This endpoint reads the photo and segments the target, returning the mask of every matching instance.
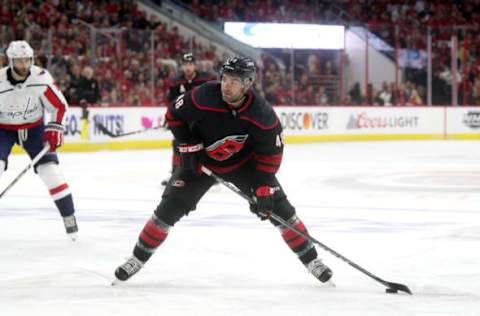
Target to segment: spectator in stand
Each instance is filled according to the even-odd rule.
[[[410,82],[407,82],[409,91],[409,98],[407,102],[407,105],[413,106],[422,105],[423,103],[422,99],[419,94],[415,84]]]
[[[393,97],[391,87],[384,81],[382,84],[382,88],[380,92],[378,94],[377,98],[380,105],[388,106],[392,106],[393,105],[392,100]]]
[[[281,103],[281,101],[278,95],[278,94],[281,89],[279,82],[271,82],[270,84],[263,89],[265,94],[265,98],[273,105],[277,105]]]
[[[378,103],[376,99],[376,95],[377,95],[372,83],[368,83],[367,85],[367,89],[366,94],[364,99],[366,104],[369,105],[378,105]]]
[[[99,85],[96,79],[93,77],[94,73],[93,69],[89,66],[85,66],[82,71],[78,86],[78,99],[80,104],[86,102],[91,105],[95,105],[100,99],[100,92]]]
[[[168,106],[168,101],[167,103],[168,98],[168,94],[169,90],[168,87],[165,82],[165,79],[159,78],[158,78],[156,82],[154,92],[155,102],[154,106]]]
[[[117,104],[119,100],[118,99],[118,94],[119,84],[114,78],[112,72],[114,71],[111,69],[106,69],[99,83],[101,88],[101,106],[105,106]]]
[[[76,63],[74,63],[70,65],[70,66],[68,74],[68,84],[67,88],[65,92],[65,95],[70,104],[74,105],[78,105],[80,104],[79,93],[79,87],[81,79],[81,70],[80,66]]]
[[[326,75],[330,75],[328,76],[334,75],[336,74],[333,66],[332,61],[328,60],[327,60],[324,65],[323,74]]]
[[[315,104],[318,105],[328,105],[329,103],[328,95],[327,94],[324,87],[322,86],[318,86],[318,90],[315,96]]]
[[[300,78],[298,84],[296,84],[295,91],[295,104],[300,105],[302,105],[313,104],[314,100],[313,99],[313,90],[312,90],[308,88],[312,87],[309,83],[309,79],[308,74],[305,72],[300,75]]]
[[[359,82],[356,82],[348,93],[350,101],[350,104],[355,105],[361,105],[363,102],[363,100]]]
[[[320,62],[317,54],[310,54],[307,58],[307,68],[308,76],[311,78],[317,78],[320,74],[321,70],[320,69]]]

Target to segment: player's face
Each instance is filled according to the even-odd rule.
[[[32,63],[32,62],[31,58],[17,58],[13,59],[13,65],[15,73],[21,77],[24,78],[28,76]]]
[[[245,94],[246,90],[248,90],[248,87],[246,87],[244,81],[239,77],[233,76],[226,74],[222,74],[221,85],[222,99],[226,102],[230,104],[234,104],[241,100]]]
[[[196,67],[194,63],[188,62],[184,64],[183,65],[183,71],[186,77],[189,77],[193,75],[196,69]]]

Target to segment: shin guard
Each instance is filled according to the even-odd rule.
[[[167,237],[170,229],[170,226],[153,214],[151,218],[147,222],[144,227],[135,246],[133,253],[136,258],[143,262],[146,262],[160,245],[162,244]]]
[[[59,211],[62,217],[70,216],[74,214],[74,208],[73,199],[69,188],[59,167],[56,163],[48,163],[37,166],[37,172],[40,177],[49,190],[49,192]]]
[[[317,253],[313,243],[284,225],[278,224],[277,226],[281,233],[282,237],[289,247],[298,257],[303,264],[306,264],[317,257]],[[287,222],[293,226],[297,229],[302,232],[307,233],[307,229],[301,220],[294,214]]]

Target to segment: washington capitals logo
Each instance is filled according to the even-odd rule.
[[[231,135],[233,136],[228,136],[222,139],[217,141],[213,144],[207,147],[206,151],[209,157],[218,161],[223,161],[229,158],[236,153],[237,153],[243,148],[244,144],[248,137],[248,135]]]

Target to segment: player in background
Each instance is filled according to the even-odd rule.
[[[67,109],[67,103],[61,91],[56,87],[53,79],[48,71],[34,65],[34,51],[26,41],[11,41],[6,51],[8,66],[0,69],[0,178],[8,164],[8,158],[15,143],[22,147],[32,159],[38,154],[47,142],[50,148],[48,153],[39,160],[34,169],[48,189],[63,219],[66,231],[74,241],[79,228],[76,222],[74,205],[71,192],[58,165],[59,161],[55,150],[63,144],[63,132],[62,120]],[[50,113],[49,123],[45,125],[45,110]]]
[[[180,154],[180,166],[176,169],[163,193],[161,202],[145,225],[133,250],[133,256],[115,270],[115,275],[118,280],[125,281],[140,270],[167,237],[174,224],[191,211],[195,210],[197,203],[213,184],[215,180],[199,171],[202,164],[228,181],[236,185],[244,193],[254,197],[256,204],[250,205],[250,210],[264,220],[269,219],[272,224],[278,228],[284,241],[310,273],[322,282],[328,281],[333,273],[317,256],[317,252],[312,242],[276,221],[264,216],[268,212],[272,212],[291,224],[299,230],[306,233],[307,229],[288,200],[276,176],[281,163],[284,147],[281,124],[271,105],[251,91],[256,75],[255,63],[249,58],[236,57],[227,59],[220,71],[220,82],[210,82],[196,88],[180,97],[169,107],[167,115],[168,124],[175,138]]]
[[[192,53],[184,53],[181,57],[181,71],[174,79],[170,87],[168,97],[169,103],[173,102],[181,95],[195,87],[209,81],[216,80],[216,77],[209,73],[202,71],[198,71],[197,68],[195,58]],[[172,174],[179,164],[179,155],[176,142],[172,141],[173,154],[172,155]],[[166,187],[168,179],[164,179],[161,184]]]

